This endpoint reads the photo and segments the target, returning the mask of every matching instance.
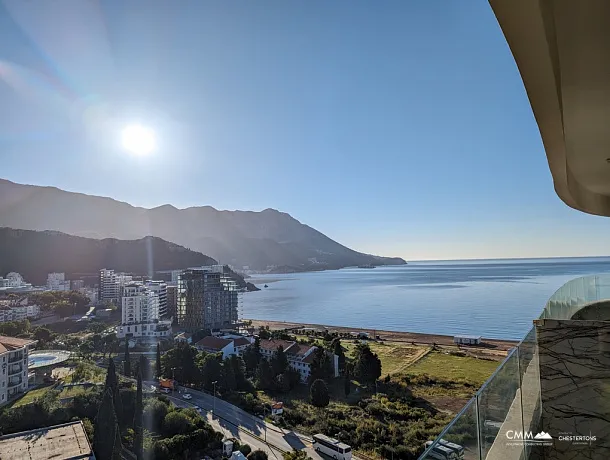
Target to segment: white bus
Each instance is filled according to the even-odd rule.
[[[432,449],[426,457],[426,459],[447,460],[457,460],[458,458],[456,453],[450,449],[443,446],[436,444]]]
[[[447,441],[443,439],[439,439],[436,445],[449,449],[455,453],[455,458],[460,460],[464,460],[464,448],[460,445]],[[434,443],[431,441],[427,441],[425,444],[425,448],[427,448]]]
[[[351,460],[352,455],[350,446],[337,440],[321,434],[317,434],[312,437],[313,441],[313,447],[316,452],[325,454],[337,460]]]

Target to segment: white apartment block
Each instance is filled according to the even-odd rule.
[[[3,405],[28,389],[28,352],[32,349],[35,342],[29,340],[3,336],[0,336],[0,405]]]
[[[171,335],[171,322],[167,321],[159,321],[159,296],[142,284],[133,282],[123,286],[123,295],[121,299],[122,315],[122,320],[116,331],[119,338],[165,337]]]
[[[158,314],[159,318],[167,317],[168,311],[168,305],[167,284],[162,281],[154,281],[150,280],[145,283],[146,288],[154,293],[158,296],[159,302]]]
[[[290,367],[300,373],[302,383],[307,381],[311,373],[311,366],[314,356],[314,352],[318,347],[305,345],[290,341],[282,340],[260,340],[260,351],[263,358],[270,360],[276,352],[279,346],[282,346],[287,358]]]
[[[120,297],[119,292],[119,286],[117,276],[113,270],[101,269],[99,277],[99,291],[98,298],[100,302],[109,302],[118,303]]]
[[[47,289],[54,291],[70,291],[70,281],[65,279],[65,273],[55,272],[57,273],[49,273],[47,277]]]
[[[0,323],[6,322],[17,321],[23,321],[21,320],[36,318],[40,316],[40,307],[37,305],[8,305],[10,303],[0,302]]]

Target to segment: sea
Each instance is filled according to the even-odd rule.
[[[279,275],[252,275],[249,280],[260,287],[260,291],[242,294],[241,314],[244,318],[309,323],[372,329],[449,335],[470,334],[491,338],[519,340],[526,334],[550,297],[564,284],[573,278],[610,272],[610,257],[566,258],[411,262],[403,266],[378,267],[373,269],[349,268],[338,270]]]

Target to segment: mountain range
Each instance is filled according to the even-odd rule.
[[[318,231],[302,223],[285,213],[270,208],[260,212],[244,211],[221,211],[209,206],[193,207],[178,209],[168,204],[150,209],[135,206],[109,198],[64,191],[57,188],[18,184],[7,180],[0,179],[0,227],[43,231],[50,230],[83,237],[96,239],[113,238],[124,240],[134,240],[149,236],[157,237],[207,255],[222,263],[241,268],[246,266],[256,271],[298,271],[340,268],[350,266],[367,264],[380,265],[397,265],[406,263],[403,259],[382,257],[361,253],[339,244]]]
[[[217,261],[205,255],[155,237],[146,237],[138,240],[94,239],[74,236],[54,231],[41,231],[19,230],[8,228],[0,228],[0,276],[5,276],[9,272],[14,271],[20,273],[27,281],[37,285],[46,284],[47,274],[53,272],[65,272],[67,279],[87,279],[96,278],[101,268],[111,268],[119,272],[154,276],[156,272],[192,267],[214,265]],[[225,267],[225,272],[235,280],[240,287],[246,287],[250,290],[257,290],[251,283],[246,283],[242,277]]]

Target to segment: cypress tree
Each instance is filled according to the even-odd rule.
[[[123,413],[122,406],[122,402],[119,391],[118,379],[116,374],[116,370],[114,360],[110,357],[106,378],[104,391],[108,391],[110,389],[113,400],[115,414],[120,424],[122,421]]]
[[[142,379],[143,359],[140,362],[140,367],[137,378],[137,388],[135,405],[133,426],[134,432],[134,450],[138,459],[139,460],[143,459],[143,411],[142,388]]]
[[[129,340],[126,339],[125,345],[124,364],[124,375],[128,377],[131,377],[131,364],[129,350]]]
[[[104,392],[104,396],[97,415],[95,419],[95,433],[93,443],[93,448],[97,459],[102,460],[115,460],[120,458],[121,446],[119,429],[113,401],[112,390],[108,389]]]

